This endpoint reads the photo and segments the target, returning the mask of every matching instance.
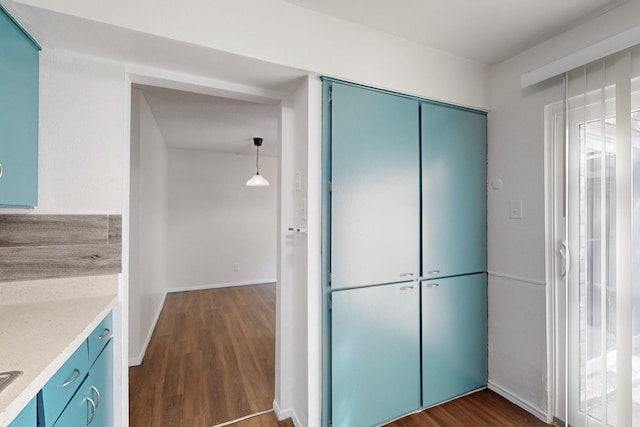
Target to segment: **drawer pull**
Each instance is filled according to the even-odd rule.
[[[437,283],[432,283],[428,284],[425,284],[425,287],[428,288],[435,288],[439,286],[439,284]]]
[[[101,340],[105,338],[106,337],[110,336],[111,332],[110,330],[105,328],[104,332],[99,336],[98,337],[99,340]]]
[[[96,414],[97,406],[90,397],[87,397],[86,400],[91,405],[92,409],[91,415],[90,416],[86,424],[87,426],[91,424],[92,423],[94,419]]]
[[[404,286],[399,289],[402,291],[409,290],[413,289],[413,286]]]
[[[440,270],[434,270],[426,272],[427,275],[435,275],[440,273]]]
[[[68,386],[74,382],[78,379],[81,373],[79,369],[75,368],[73,372],[73,376],[67,381],[62,384],[62,386],[63,388]]]
[[[95,386],[91,386],[91,390],[94,392],[95,392],[97,398],[95,404],[96,408],[99,408],[101,400],[101,395],[99,391]]]
[[[414,276],[414,273],[402,273],[401,272],[400,277],[410,277]]]
[[[3,167],[1,162],[0,164],[0,178],[2,178],[3,172]]]

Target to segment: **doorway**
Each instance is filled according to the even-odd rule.
[[[162,103],[154,109],[147,100],[153,97],[176,96],[168,89],[133,86],[131,99],[142,108],[132,107],[130,230],[130,270],[129,306],[130,344],[140,346],[130,353],[130,361],[141,363],[162,306],[168,304],[178,290],[187,295],[211,288],[243,287],[250,284],[271,282],[272,312],[276,307],[278,240],[278,156],[281,107],[279,100],[264,100],[260,103],[182,92],[191,102],[215,99],[217,108],[232,111],[231,115],[243,124],[249,136],[240,139],[236,152],[206,150],[207,147],[173,147],[167,143],[176,127],[157,124],[166,112]],[[220,111],[213,112],[224,126],[197,132],[196,113],[183,105],[179,112],[186,115],[177,118],[192,132],[178,137],[181,141],[198,142],[198,137],[213,139],[226,130],[226,140],[232,139],[231,118]],[[259,160],[261,174],[268,178],[272,185],[265,188],[249,188],[244,183],[256,173],[256,149],[253,145],[253,135],[265,138]],[[265,409],[271,408],[275,399],[275,348],[271,348],[270,391],[263,401],[269,402]],[[171,388],[171,380],[188,388],[186,372],[172,372],[170,382],[164,382],[162,386]],[[249,119],[246,109],[248,105],[262,121]],[[137,141],[134,132],[145,133],[145,142]],[[275,331],[275,315],[272,315],[270,329]],[[165,414],[167,421],[177,414]],[[263,134],[255,135],[255,129],[262,129]],[[205,409],[202,405],[192,402],[196,408]],[[211,424],[229,420],[214,419]],[[188,419],[183,411],[180,421]]]

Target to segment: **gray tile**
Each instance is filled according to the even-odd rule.
[[[45,246],[7,247],[0,248],[0,281],[22,280],[105,274],[112,274],[121,272],[121,249],[119,245],[104,245]]]
[[[109,223],[107,215],[0,215],[0,247],[41,246],[87,244],[107,243],[109,236]]]

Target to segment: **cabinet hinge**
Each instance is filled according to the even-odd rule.
[[[328,310],[331,311],[332,311],[332,300],[330,297],[328,300]]]
[[[329,91],[328,98],[328,103],[331,104],[333,99],[333,96],[332,87]]]
[[[331,284],[332,276],[331,277],[331,273],[329,270],[328,275],[328,283]]]
[[[328,181],[328,190],[330,194],[332,191],[332,181]]]

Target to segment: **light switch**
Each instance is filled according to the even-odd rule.
[[[523,215],[523,211],[522,200],[510,200],[509,203],[509,218],[512,219],[522,219]]]

